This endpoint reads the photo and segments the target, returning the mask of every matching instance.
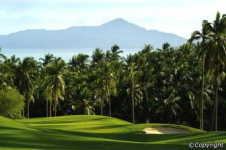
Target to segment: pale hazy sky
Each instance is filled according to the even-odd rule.
[[[22,30],[29,29],[50,29],[48,30],[64,29],[73,26],[92,26],[99,25],[117,18],[122,18],[130,22],[138,25],[147,29],[155,29],[161,31],[173,33],[188,39],[192,31],[200,29],[202,20],[206,20],[213,21],[217,12],[226,13],[226,0],[0,0],[0,35],[3,35]]]

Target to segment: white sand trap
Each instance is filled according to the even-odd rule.
[[[146,134],[183,134],[192,133],[186,130],[176,128],[166,127],[153,127],[151,128],[146,128],[142,131],[146,132]]]

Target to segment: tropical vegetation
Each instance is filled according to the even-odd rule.
[[[204,130],[226,130],[226,80],[225,76],[226,70],[226,16],[222,15],[218,12],[214,21],[210,22],[206,20],[203,21],[201,30],[193,32],[188,42],[178,47],[173,47],[168,43],[163,43],[162,48],[155,49],[150,45],[145,45],[141,51],[124,57],[121,55],[123,52],[118,45],[113,45],[110,50],[105,51],[97,47],[91,56],[84,54],[74,55],[68,63],[52,54],[47,54],[38,61],[28,56],[22,60],[14,55],[9,59],[0,52],[0,90],[6,90],[13,89],[11,94],[4,94],[7,96],[18,97],[19,102],[23,96],[24,108],[21,103],[16,107],[20,108],[20,116],[28,117],[49,117],[67,115],[79,115],[83,114],[92,115],[101,115],[119,118],[128,121],[135,123],[165,123],[186,125]],[[6,113],[8,117],[15,117]]]

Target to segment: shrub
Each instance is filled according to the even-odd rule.
[[[0,90],[0,115],[5,116],[3,117],[15,118],[19,118],[21,114],[21,110],[23,109],[24,105],[24,96],[23,96],[15,89],[3,89],[5,90]]]

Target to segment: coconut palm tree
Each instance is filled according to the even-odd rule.
[[[105,53],[100,48],[96,48],[93,53],[92,55],[91,66],[93,69],[96,65],[99,69],[102,65],[105,57]]]
[[[115,46],[114,44],[111,48],[111,52],[110,50],[111,54],[111,57],[112,61],[118,61],[120,58],[120,53],[123,53],[123,51],[119,49],[121,48],[119,46],[115,44]]]
[[[70,61],[69,59],[69,66],[71,66],[73,70],[79,72],[79,73],[85,70],[86,69],[89,56],[90,55],[81,54],[76,55],[78,56],[74,55]]]
[[[13,86],[12,80],[13,74],[10,67],[5,63],[0,63],[0,89],[5,89],[9,88]]]
[[[47,55],[46,53],[44,58],[42,58],[38,59],[42,61],[41,65],[43,66],[41,71],[41,75],[44,79],[45,75],[46,77],[45,70],[44,68],[51,64],[52,62],[53,64],[54,58],[53,54],[48,53]],[[50,93],[44,90],[43,95],[44,96],[46,97],[46,114],[47,118],[49,115],[51,118],[51,110],[52,106],[50,105],[49,107],[49,102],[51,99],[49,94]],[[45,88],[44,86],[43,88]]]
[[[100,76],[100,80],[102,80],[103,84],[103,89],[105,94],[104,94],[107,101],[109,105],[109,114],[110,118],[112,116],[111,99],[111,94],[116,95],[116,84],[117,86],[116,76],[113,69],[112,65],[113,64],[107,61],[104,64],[102,69],[101,70]]]
[[[4,58],[4,62],[0,63],[0,77],[1,75],[0,82],[0,88],[6,88],[13,87],[14,85],[14,74],[12,70],[12,67],[18,64],[19,60],[20,62],[19,58],[16,58],[14,54],[11,58],[6,58],[5,56],[1,57]]]
[[[202,26],[202,27],[201,31],[194,31],[192,34],[190,40],[189,38],[189,42],[192,42],[196,40],[197,41],[201,40],[200,57],[201,55],[202,63],[202,77],[201,92],[200,109],[200,129],[203,130],[204,123],[203,122],[203,115],[204,101],[203,97],[204,97],[205,75],[204,77],[205,68],[204,63],[205,65],[205,54],[208,48],[207,45],[208,40],[210,40],[209,35],[209,31],[207,30],[207,26],[206,21],[203,21]]]
[[[93,96],[95,100],[99,103],[100,103],[100,105],[101,115],[105,114],[103,113],[104,105],[105,92],[104,89],[105,91],[104,86],[104,80],[101,79],[103,79],[100,73],[101,72],[95,72],[95,73],[93,72],[95,76],[95,78],[94,83],[93,81],[91,85],[93,89],[96,89],[93,92]]]
[[[24,96],[26,101],[27,106],[27,118],[29,118],[30,114],[29,115],[30,109],[29,111],[30,103],[30,102],[34,100],[33,93],[35,89],[35,81],[38,74],[37,62],[31,57],[26,57],[16,65],[14,66],[13,67],[14,72],[15,76],[15,83],[17,86],[17,87]]]
[[[132,120],[134,124],[135,122],[135,90],[138,85],[137,85],[136,81],[136,77],[138,74],[138,72],[135,60],[135,56],[133,55],[128,55],[126,61],[127,66],[128,70],[128,79],[130,83],[130,89],[129,87],[130,93],[129,91],[130,95],[130,96],[132,104]]]
[[[214,125],[215,125],[215,131],[217,131],[218,123],[218,97],[219,83],[219,79],[220,71],[223,66],[225,66],[226,60],[226,47],[225,43],[226,39],[225,40],[226,28],[226,15],[222,15],[222,17],[219,12],[217,12],[216,17],[213,23],[206,21],[208,32],[209,30],[209,35],[211,39],[210,44],[211,44],[209,50],[207,51],[206,58],[206,66],[210,66],[206,69],[214,74],[214,90],[215,96],[213,114],[211,128],[212,130]]]
[[[3,60],[7,59],[7,57],[1,53],[1,46],[0,48],[0,58],[5,59]]]
[[[92,91],[90,91],[89,84],[87,84],[87,79],[78,79],[80,80],[76,82],[77,86],[73,88],[73,90],[70,94],[71,103],[75,106],[74,110],[78,113],[80,114],[93,115],[95,114],[94,102],[92,100]]]
[[[38,60],[42,61],[42,66],[44,67],[48,65],[53,62],[54,58],[53,54],[48,53],[47,55],[46,53],[44,58],[41,58]]]
[[[177,96],[173,93],[171,93],[170,96],[165,99],[164,98],[163,104],[161,104],[157,111],[159,112],[162,111],[160,112],[165,112],[165,114],[167,118],[167,123],[171,123],[170,122],[172,116],[177,116],[178,114],[178,110],[182,109],[181,108],[178,103],[178,102],[180,99],[181,98]]]
[[[100,104],[101,115],[103,115],[104,101],[104,90],[103,85],[104,83],[101,77],[102,69],[104,65],[105,57],[105,53],[100,48],[96,48],[94,52],[93,53],[91,63],[91,78],[94,78],[92,84],[91,83],[92,88],[96,89],[93,93],[94,99],[97,100]]]
[[[152,53],[153,47],[149,45],[145,45],[141,52],[138,53],[137,62],[138,67],[140,71],[139,70],[140,74],[138,81],[139,84],[137,85],[142,91],[143,98],[142,105],[143,108],[145,113],[145,118],[147,122],[150,122],[150,113],[152,105],[152,101],[149,90],[150,90],[150,88],[153,84],[153,67],[151,63],[152,55]],[[138,85],[139,85],[141,86],[139,87]],[[136,99],[135,101],[137,101]]]
[[[63,99],[63,95],[65,90],[65,83],[63,78],[64,72],[65,74],[65,69],[66,65],[64,61],[60,58],[54,58],[54,61],[49,65],[45,68],[46,72],[46,78],[44,80],[47,93],[48,92],[50,92],[53,98],[54,102],[54,110],[55,116],[56,118],[57,106],[58,100],[59,98]]]

